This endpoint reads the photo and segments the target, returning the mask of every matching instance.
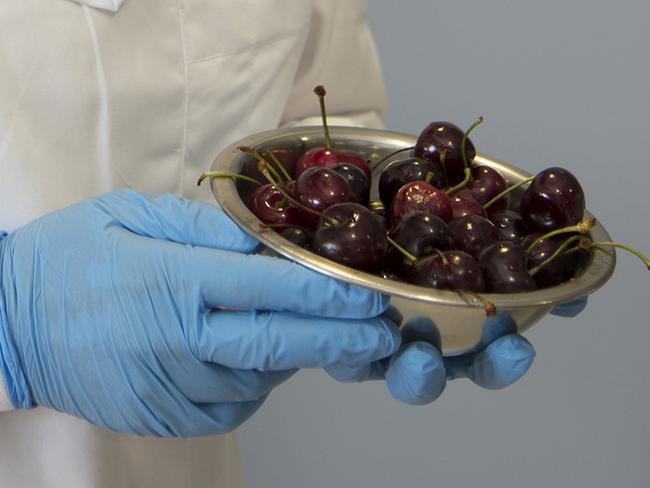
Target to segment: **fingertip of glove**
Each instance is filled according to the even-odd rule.
[[[517,381],[528,371],[534,360],[536,354],[532,345],[524,337],[514,334],[499,338],[482,351],[476,355],[475,359],[467,371],[468,377],[475,383],[483,388],[495,390],[507,387]]]
[[[564,304],[561,304],[552,309],[550,313],[554,315],[567,318],[571,318],[576,316],[582,312],[586,308],[588,300],[587,296]]]
[[[392,396],[401,402],[408,405],[423,405],[431,403],[440,396],[446,385],[444,362],[440,351],[430,344],[423,342],[412,342],[401,347],[396,354],[392,357],[386,372],[386,379],[387,387]]]

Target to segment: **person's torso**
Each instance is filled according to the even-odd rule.
[[[196,186],[197,179],[223,147],[246,135],[277,126],[284,111],[307,35],[312,9],[311,2],[300,0],[241,0],[128,0],[115,15],[62,0],[18,0],[6,3],[0,10],[0,122],[0,229],[11,230],[44,213],[100,193],[123,187],[155,193],[167,192],[211,202],[209,188]],[[233,435],[188,440],[143,438],[109,432],[57,412],[41,409],[0,413],[0,487],[114,488],[119,487],[240,487],[239,460]]]

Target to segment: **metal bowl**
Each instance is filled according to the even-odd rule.
[[[496,332],[490,329],[497,323],[504,323],[486,317],[483,301],[470,294],[432,289],[390,280],[350,268],[319,256],[290,242],[274,231],[260,228],[260,222],[244,203],[240,194],[242,186],[227,178],[213,178],[211,182],[213,194],[221,208],[236,222],[270,249],[283,256],[324,274],[389,295],[400,324],[417,324],[421,331],[424,326],[447,357],[477,350]],[[591,294],[604,284],[612,275],[616,260],[615,253],[593,253],[585,269],[572,280],[557,286],[536,291],[507,294],[480,294],[483,298],[495,305],[499,314],[508,314],[513,320],[509,321],[519,333],[535,324],[557,305]],[[262,151],[281,147],[298,154],[311,147],[323,145],[323,132],[321,127],[300,127],[268,131],[241,139],[224,150],[213,162],[211,170],[239,173],[243,168],[244,162],[251,158],[237,149],[241,146],[250,146]],[[388,131],[347,127],[330,127],[334,147],[358,152],[368,159],[376,160],[398,149],[415,145],[414,136]],[[531,176],[517,167],[478,153],[473,161],[497,169],[511,185]],[[598,223],[589,233],[594,241],[611,241],[606,230]],[[381,171],[381,167],[374,170],[373,183]],[[377,186],[373,184],[372,198],[377,198]]]

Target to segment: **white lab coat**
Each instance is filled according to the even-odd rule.
[[[196,180],[222,148],[241,137],[295,121],[318,122],[318,102],[311,90],[317,83],[327,86],[329,112],[343,117],[337,122],[379,126],[385,106],[384,90],[375,49],[365,18],[365,0],[87,0],[74,3],[67,0],[3,0],[0,6],[0,228],[9,231],[49,211],[119,187],[213,201],[207,185],[197,188]],[[242,486],[235,436],[231,434],[197,439],[156,439],[113,433],[48,408],[0,412],[0,488],[233,487]],[[8,408],[4,385],[0,381],[0,404]]]

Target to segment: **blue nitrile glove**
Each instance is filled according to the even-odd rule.
[[[443,357],[436,345],[439,341],[430,319],[414,319],[402,327],[402,344],[396,353],[389,358],[354,367],[339,364],[325,369],[336,380],[347,382],[358,382],[370,380],[384,379],[392,396],[406,404],[421,405],[433,402],[444,390],[447,380],[466,377],[481,387],[489,389],[501,389],[515,382],[527,372],[535,358],[535,350],[529,342],[516,332],[516,324],[508,314],[498,313],[495,317],[486,318],[482,337],[475,352],[453,357]],[[564,317],[574,317],[586,307],[587,297],[557,306],[550,313]]]
[[[392,321],[377,317],[389,304],[384,296],[345,284],[283,259],[249,254],[260,245],[213,206],[167,196],[152,197],[124,190],[95,198],[45,216],[8,235],[0,244],[0,365],[14,407],[47,406],[117,431],[156,436],[192,436],[226,432],[238,426],[258,409],[270,391],[300,368],[340,365],[354,368],[391,355],[400,345],[400,335]]]

